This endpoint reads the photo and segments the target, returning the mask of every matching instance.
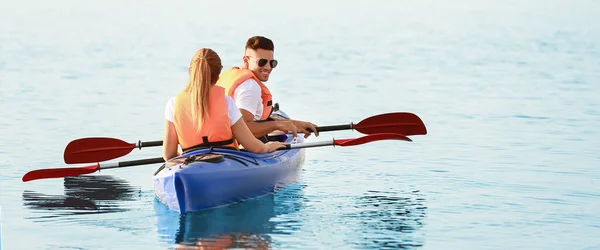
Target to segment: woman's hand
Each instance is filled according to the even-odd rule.
[[[265,146],[266,152],[273,152],[280,148],[285,148],[285,144],[281,142],[275,141],[270,141],[264,144]]]

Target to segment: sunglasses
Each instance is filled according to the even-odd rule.
[[[269,60],[261,58],[257,61],[257,63],[259,67],[264,67],[268,62],[271,67],[271,68],[275,68],[278,64],[278,61],[274,59],[269,61]],[[251,57],[250,55],[249,57]]]

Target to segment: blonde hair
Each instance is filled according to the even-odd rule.
[[[221,60],[215,51],[209,48],[202,48],[196,52],[190,63],[189,72],[190,77],[187,85],[184,90],[190,94],[190,98],[192,110],[192,118],[202,124],[205,119],[208,119],[209,91],[213,84],[217,83],[222,67]]]

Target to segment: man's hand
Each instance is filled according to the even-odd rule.
[[[319,134],[316,127],[318,126],[309,122],[294,120],[293,121],[293,122],[296,128],[300,129],[299,130],[298,132],[300,132],[304,133],[304,138],[306,138],[310,136],[311,132],[312,130],[318,138]],[[311,131],[307,130],[310,129],[310,130]]]
[[[288,120],[277,120],[276,123],[277,130],[284,131],[282,132],[287,133],[292,132],[294,138],[296,137],[298,132],[302,132],[303,131],[299,130],[298,129],[292,121]]]

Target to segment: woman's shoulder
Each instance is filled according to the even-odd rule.
[[[166,106],[173,106],[175,101],[175,98],[177,98],[173,96],[169,98],[166,103]]]

